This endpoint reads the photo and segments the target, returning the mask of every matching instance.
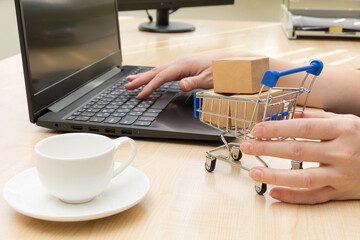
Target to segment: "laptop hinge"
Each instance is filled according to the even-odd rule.
[[[111,78],[120,72],[121,72],[121,68],[115,67],[90,82],[72,93],[67,96],[49,107],[47,108],[51,111],[54,112],[58,112],[60,111],[74,102],[103,83]]]

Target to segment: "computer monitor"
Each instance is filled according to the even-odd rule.
[[[234,4],[234,0],[117,0],[118,6],[118,10],[120,11],[143,10],[156,9],[156,21],[143,23],[139,26],[139,30],[144,31],[152,32],[169,33],[173,33],[194,31],[195,27],[191,24],[179,22],[169,22],[169,14],[173,11],[179,9],[177,8],[204,6],[221,5]]]

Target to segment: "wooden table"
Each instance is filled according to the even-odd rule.
[[[205,152],[220,143],[147,139],[136,139],[139,150],[133,165],[145,173],[150,179],[151,187],[147,196],[137,205],[126,211],[107,218],[83,222],[64,223],[43,221],[31,218],[18,213],[8,206],[4,199],[0,197],[0,239],[338,239],[360,239],[360,201],[339,201],[311,206],[303,205],[294,205],[278,202],[268,196],[268,192],[263,196],[257,195],[254,190],[254,183],[248,176],[247,172],[218,161],[214,173],[207,173],[204,168]],[[360,68],[360,44],[357,40],[339,39],[313,39],[287,40],[278,23],[208,21],[190,20],[197,28],[196,32],[180,34],[151,34],[137,31],[137,25],[145,19],[120,18],[120,24],[124,63],[138,65],[160,65],[185,54],[237,49],[248,50],[267,55],[306,64],[312,59],[321,58],[325,64],[353,68]],[[20,55],[16,55],[0,62],[0,103],[1,115],[0,162],[1,166],[0,181],[1,190],[9,179],[24,170],[34,166],[33,146],[41,139],[60,133],[29,124]],[[289,168],[290,162],[283,159],[265,158],[270,167]],[[245,156],[244,163],[254,163],[253,157]]]

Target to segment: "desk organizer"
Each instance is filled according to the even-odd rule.
[[[359,1],[346,1],[353,3],[346,8],[338,9],[330,9],[310,8],[306,7],[298,8],[290,7],[291,0],[283,0],[283,4],[281,4],[280,15],[281,16],[280,21],[286,36],[290,39],[295,39],[302,36],[315,37],[331,37],[360,38],[360,25],[357,24],[360,22],[360,5]],[[322,5],[326,5],[326,0]]]

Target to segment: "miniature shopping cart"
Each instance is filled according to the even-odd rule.
[[[208,125],[221,131],[220,137],[224,144],[208,151],[207,152],[205,167],[208,172],[212,172],[215,168],[217,158],[238,167],[250,172],[250,168],[243,166],[240,160],[242,156],[240,149],[240,143],[247,139],[254,138],[251,134],[252,128],[258,123],[262,121],[273,121],[289,119],[293,119],[296,112],[302,117],[314,82],[316,78],[321,72],[324,64],[318,60],[314,60],[307,66],[292,69],[281,72],[270,70],[265,73],[261,82],[262,86],[258,95],[254,98],[244,97],[237,95],[228,95],[211,94],[207,91],[197,92],[194,101],[194,110],[195,117],[199,117],[200,121]],[[277,82],[280,77],[304,71],[307,73],[301,82],[299,87],[276,87]],[[255,182],[255,189],[258,194],[266,193],[267,185],[263,183]],[[301,94],[305,94],[305,98],[304,103],[301,109],[296,108],[298,99]],[[292,169],[301,169],[303,165],[301,161],[291,160]],[[226,139],[229,135],[241,141],[228,143]],[[255,157],[263,166],[268,167],[266,163],[259,155]],[[228,151],[228,156],[217,153],[224,149]],[[267,139],[265,140],[284,140],[288,138]],[[265,86],[270,88],[267,92]]]

